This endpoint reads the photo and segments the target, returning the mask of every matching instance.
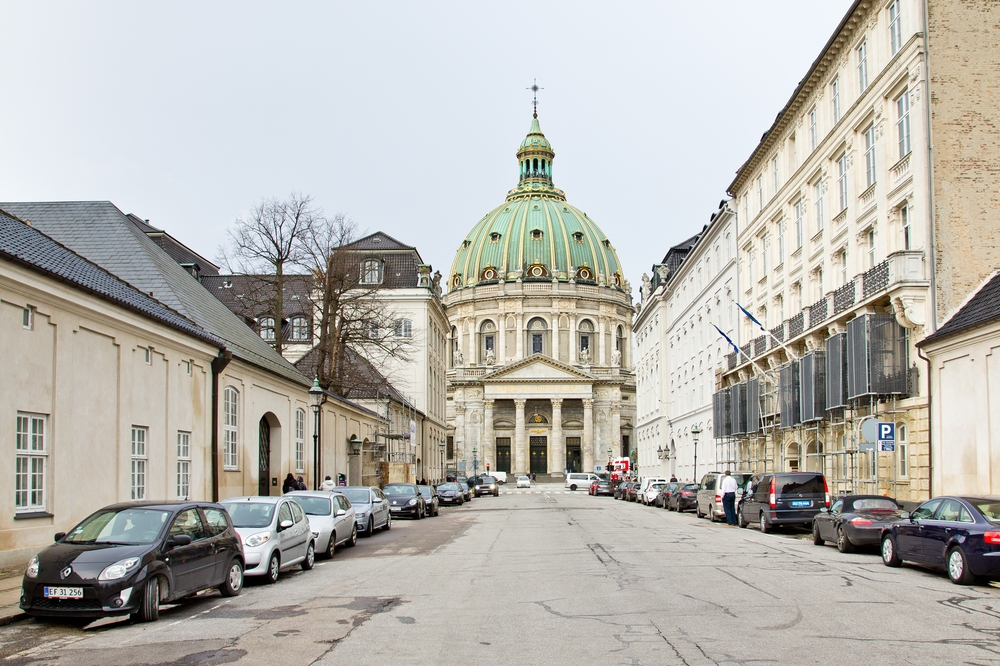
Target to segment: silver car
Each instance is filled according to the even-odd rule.
[[[353,547],[357,541],[357,530],[355,510],[346,497],[333,491],[295,491],[286,493],[285,497],[292,497],[303,509],[306,513],[317,549],[328,558],[332,558],[336,547],[342,545]]]
[[[358,532],[361,536],[369,537],[373,535],[375,529],[381,528],[386,531],[391,529],[391,518],[388,501],[377,486],[348,486],[336,488],[336,492],[345,496],[355,509]]]
[[[235,529],[243,541],[245,556],[245,576],[264,576],[267,583],[277,582],[281,569],[298,564],[305,571],[312,569],[315,561],[315,543],[307,516],[299,504],[289,497],[249,496],[227,499],[221,502],[231,516]]]

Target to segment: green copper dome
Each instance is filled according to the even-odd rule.
[[[553,148],[542,133],[536,116],[517,153],[520,175],[518,186],[508,192],[506,202],[485,215],[474,227],[459,247],[448,278],[448,286],[452,290],[501,281],[553,281],[606,285],[623,291],[624,281],[619,261],[612,245],[600,228],[583,212],[566,202],[565,194],[552,184]]]

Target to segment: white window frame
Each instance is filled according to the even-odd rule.
[[[778,250],[777,264],[779,265],[784,262],[785,252],[785,221],[783,217],[777,222],[778,238],[778,243],[777,252]]]
[[[838,123],[841,118],[840,91],[840,87],[839,76],[832,81],[831,86],[832,91],[831,94],[832,106],[833,110],[834,124]]]
[[[144,347],[144,361],[146,365],[152,365],[152,347]]]
[[[778,195],[777,194],[780,188],[779,167],[778,156],[776,155],[772,157],[772,164],[773,188],[774,195]]]
[[[899,153],[899,159],[903,158],[911,152],[910,129],[910,119],[909,115],[910,109],[909,91],[905,90],[896,98],[897,116],[897,133]]]
[[[909,474],[908,445],[908,432],[906,424],[902,423],[896,423],[896,444],[898,463],[898,476],[902,478],[908,478]]]
[[[133,425],[131,429],[130,474],[131,500],[144,500],[147,496],[147,484],[149,433],[148,427]]]
[[[412,338],[412,321],[408,319],[400,319],[395,321],[394,332],[394,337],[401,338]]]
[[[310,334],[308,320],[306,317],[299,315],[291,318],[291,336],[292,340],[301,341],[306,341],[310,339]]]
[[[190,451],[190,443],[191,433],[184,431],[178,431],[177,436],[176,467],[176,493],[177,499],[184,500],[190,498],[191,449]]]
[[[15,462],[15,513],[32,513],[46,510],[47,490],[46,478],[48,453],[46,444],[47,422],[47,415],[20,412],[16,413]]]
[[[305,424],[305,411],[302,409],[297,409],[295,423],[295,462],[296,472],[304,472],[305,461],[304,456]]]
[[[890,51],[893,56],[899,51],[902,45],[900,6],[900,0],[893,0],[888,7],[890,43]]]
[[[276,337],[275,317],[270,316],[259,317],[259,329],[261,338],[269,342],[275,341]]]
[[[908,203],[904,203],[899,209],[902,238],[902,250],[908,250],[912,249],[912,234],[910,210]]]
[[[870,187],[875,184],[877,178],[876,165],[876,149],[875,128],[873,123],[864,130],[865,144],[866,187]]]
[[[759,207],[758,212],[763,211],[764,207],[764,197],[763,182],[763,178],[762,174],[757,176],[757,186],[759,203]]]
[[[223,461],[225,470],[237,470],[239,462],[238,452],[239,432],[238,420],[239,416],[239,391],[231,386],[227,386],[223,392]]]
[[[22,327],[26,330],[33,330],[34,324],[34,308],[30,306],[26,306],[22,312]]]
[[[815,106],[809,111],[810,127],[809,125],[811,151],[814,151],[818,145],[818,131],[817,110]]]
[[[845,152],[837,159],[838,171],[838,177],[839,209],[841,211],[845,210],[848,205],[848,193],[847,170],[847,157]]]
[[[798,199],[794,205],[796,218],[795,224],[796,240],[796,249],[802,248],[804,241],[804,228],[805,206],[803,199]]]
[[[361,284],[377,284],[381,283],[381,275],[382,273],[379,259],[365,259],[361,265]]]
[[[840,262],[841,284],[842,287],[848,283],[848,269],[847,248],[845,247],[840,252]]]
[[[824,227],[824,210],[823,201],[822,182],[818,180],[815,185],[815,191],[816,203],[815,207],[816,217],[816,229],[817,233],[823,231]]]
[[[769,234],[764,234],[760,239],[761,256],[762,266],[761,276],[763,277],[767,275],[769,270],[768,261],[770,242]]]
[[[816,281],[818,293],[817,298],[817,302],[824,298],[825,294],[824,287],[824,275],[823,268],[821,267],[816,270]]]
[[[867,40],[863,40],[856,49],[858,60],[858,70],[859,94],[863,93],[869,85],[867,53]]]
[[[875,243],[875,231],[873,226],[867,230],[866,238],[868,247],[868,268],[870,269],[875,266],[875,258],[876,254]]]

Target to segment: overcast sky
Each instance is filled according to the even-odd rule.
[[[538,79],[540,125],[556,151],[555,183],[606,232],[614,244],[638,299],[639,277],[674,244],[696,233],[716,209],[735,173],[789,97],[848,8],[850,0],[738,0],[655,2],[493,2],[4,2],[0,7],[0,76],[6,93],[0,107],[0,200],[110,200],[124,211],[138,214],[213,260],[231,222],[262,197],[307,192],[328,213],[344,212],[367,231],[381,230],[418,248],[423,258],[446,276],[456,249],[476,221],[499,204],[517,179],[516,150],[531,124],[531,80]]]

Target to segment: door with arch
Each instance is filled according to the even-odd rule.
[[[271,438],[270,425],[265,415],[259,422],[259,479],[258,494],[264,496],[269,496],[271,472],[270,466],[271,448]]]

